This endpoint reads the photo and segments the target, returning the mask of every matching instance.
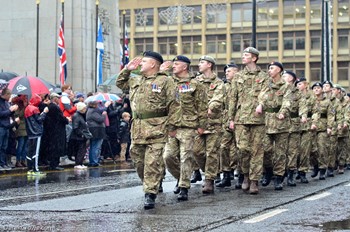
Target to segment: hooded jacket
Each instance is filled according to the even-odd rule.
[[[46,116],[45,112],[40,113],[39,109],[38,107],[41,101],[41,97],[39,95],[35,94],[30,100],[29,104],[26,108],[24,114],[26,126],[27,134],[29,138],[35,138],[40,137],[43,133],[43,122]]]

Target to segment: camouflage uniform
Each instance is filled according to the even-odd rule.
[[[262,148],[263,146],[263,141],[265,134],[265,118],[264,114],[260,115],[255,115],[255,110],[258,104],[258,96],[262,89],[265,89],[269,78],[267,74],[261,70],[261,68],[257,66],[256,70],[250,70],[246,67],[236,74],[232,82],[232,86],[229,107],[229,120],[235,122],[235,134],[237,147],[239,151],[239,161],[243,175],[249,175],[249,179],[253,181],[258,181],[262,175],[263,163],[263,158],[264,152]]]
[[[337,162],[340,167],[344,167],[346,163],[347,154],[348,150],[348,143],[349,129],[348,127],[344,128],[343,127],[344,124],[347,124],[345,114],[347,113],[348,109],[347,103],[344,98],[345,97],[343,97],[339,99],[336,115],[336,121],[337,127],[339,126],[343,128],[339,130],[337,134],[338,138],[338,143],[337,150],[335,151],[337,155],[336,160],[330,160],[330,164],[334,164],[333,168],[335,165],[335,161],[338,161]]]
[[[220,145],[222,133],[222,120],[224,108],[225,90],[224,83],[214,74],[210,77],[206,77],[202,74],[197,76],[197,80],[202,83],[205,87],[207,93],[208,99],[207,109],[211,109],[213,115],[208,117],[207,126],[206,130],[203,135],[198,135],[195,137],[194,150],[194,154],[196,161],[199,166],[205,173],[205,180],[214,180],[217,176],[219,165],[219,156],[218,152],[220,148]]]
[[[307,122],[300,125],[301,127],[301,133],[300,154],[298,167],[298,171],[306,173],[309,169],[310,163],[310,156],[312,145],[312,143],[315,137],[315,132],[314,132],[310,130],[311,126],[312,109],[313,109],[315,102],[315,97],[312,91],[307,91],[303,96],[304,102],[303,100],[304,108],[305,106],[307,110],[306,112],[302,112],[302,117],[303,117],[307,118]]]
[[[339,101],[336,97],[331,94],[326,95],[327,99],[331,100],[330,101],[331,106],[334,110],[336,115],[335,118],[335,120],[332,126],[332,130],[331,135],[328,140],[328,168],[332,168],[331,169],[335,168],[336,164],[337,153],[338,143],[338,132],[337,127],[338,125],[336,121],[337,121],[338,113],[337,113],[339,105]]]
[[[169,137],[165,147],[164,158],[167,168],[174,177],[179,180],[178,187],[183,188],[190,188],[190,178],[193,166],[192,166],[194,158],[193,155],[193,146],[197,128],[205,128],[207,119],[207,96],[203,85],[197,81],[194,77],[180,78],[174,76],[173,78],[176,85],[175,93],[176,97],[175,101],[171,108],[171,119],[169,123],[169,131],[176,131],[176,137]]]
[[[175,88],[173,80],[161,72],[151,76],[139,76],[130,78],[130,71],[125,69],[120,74],[115,84],[124,91],[130,89],[130,96],[131,106],[133,113],[133,119],[131,129],[131,141],[130,155],[136,167],[138,175],[143,182],[143,188],[145,193],[157,194],[165,167],[163,159],[163,153],[165,144],[167,140],[168,130],[168,120],[169,110],[175,98]]]
[[[286,84],[281,80],[275,83],[270,80],[267,87],[260,93],[259,98],[259,104],[263,105],[263,108],[265,112],[266,138],[266,144],[267,148],[265,152],[265,156],[272,157],[273,167],[273,174],[277,176],[283,176],[285,172],[287,154],[288,146],[287,147],[289,134],[288,133],[290,126],[289,110],[291,107],[290,99],[291,101],[290,93],[291,93]],[[278,119],[278,114],[282,114],[286,117],[282,120]],[[275,146],[274,153],[273,150],[274,145]]]
[[[315,98],[315,103],[311,113],[313,113],[312,118],[312,123],[316,125],[317,127],[315,138],[315,144],[316,152],[312,152],[310,156],[310,163],[315,166],[318,166],[319,169],[326,169],[328,166],[329,155],[328,157],[329,149],[329,137],[330,137],[327,133],[327,128],[332,128],[334,123],[335,116],[335,112],[331,105],[330,100],[323,96],[319,99]]]

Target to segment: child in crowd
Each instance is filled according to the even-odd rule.
[[[119,138],[121,146],[120,159],[122,162],[126,161],[126,155],[128,144],[131,143],[130,132],[129,123],[131,116],[128,112],[123,112],[122,115],[121,124],[120,122]]]

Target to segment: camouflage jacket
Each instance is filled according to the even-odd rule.
[[[337,136],[340,137],[348,137],[349,135],[349,127],[345,128],[344,129],[343,126],[345,124],[350,125],[348,124],[347,123],[346,116],[345,116],[348,110],[348,104],[344,98],[343,96],[338,102],[338,105],[336,113],[336,119],[337,127],[339,126],[343,127],[342,128],[341,130],[338,130],[338,132]]]
[[[229,107],[230,95],[231,97],[232,82],[230,81],[226,81],[228,82],[224,84],[226,93],[225,100],[225,107],[223,115],[223,129],[228,131],[231,132],[233,131],[229,129],[229,119],[228,115]]]
[[[312,110],[314,106],[315,102],[315,96],[313,92],[309,90],[305,93],[302,93],[302,95],[303,101],[301,102],[303,105],[303,109],[307,109],[306,113],[305,111],[298,112],[301,113],[301,116],[307,118],[307,122],[305,123],[301,123],[301,130],[304,131],[309,131],[311,127],[311,124]]]
[[[223,81],[221,79],[217,78],[216,73],[209,77],[206,77],[202,74],[196,77],[196,78],[199,82],[203,84],[206,90],[207,95],[208,103],[207,107],[212,111],[212,115],[208,117],[207,126],[208,131],[212,130],[216,130],[219,125],[221,128],[223,117],[224,109],[225,93],[225,89]]]
[[[289,131],[291,125],[290,120],[289,110],[291,106],[290,99],[292,98],[289,96],[291,92],[289,89],[287,84],[281,80],[275,83],[270,79],[266,88],[262,90],[258,97],[258,102],[263,106],[263,110],[265,113],[265,118],[266,134],[272,134],[285,133]],[[284,114],[285,118],[282,120],[278,119],[278,114]]]
[[[304,99],[302,94],[296,86],[292,85],[288,85],[289,91],[290,89],[290,93],[287,97],[290,103],[289,114],[291,123],[289,133],[296,132],[300,132],[301,128],[301,117],[302,115],[306,115],[308,111],[308,109],[305,102],[306,100]]]
[[[337,136],[338,132],[339,132],[337,128],[338,128],[338,117],[342,118],[340,114],[341,108],[339,99],[332,95],[328,96],[330,97],[325,96],[330,100],[330,105],[331,109],[334,113],[334,121],[331,129],[332,129],[331,135],[336,136]]]
[[[170,111],[171,119],[169,122],[170,127],[168,128],[172,131],[179,127],[192,128],[194,129],[201,128],[205,129],[207,121],[207,103],[208,103],[206,91],[204,86],[198,81],[194,77],[180,78],[174,76],[173,78],[175,83],[175,100],[171,107]]]
[[[317,127],[317,132],[323,132],[327,130],[327,128],[332,128],[334,124],[335,118],[335,112],[331,105],[330,100],[325,97],[327,96],[323,96],[319,99],[315,97],[315,103],[312,110],[312,123],[316,125]]]
[[[132,142],[136,144],[140,144],[161,143],[166,142],[168,133],[168,119],[169,111],[175,99],[175,86],[173,80],[161,72],[160,72],[155,75],[146,77],[145,75],[130,78],[130,71],[124,69],[120,74],[115,84],[120,88],[124,90],[130,89],[130,100],[133,113],[133,120],[131,128],[131,134]]]
[[[228,117],[230,121],[233,120],[237,124],[251,124],[262,125],[265,123],[265,119],[264,114],[257,116],[255,113],[256,108],[258,105],[258,95],[260,94],[261,90],[266,88],[269,78],[267,74],[261,70],[261,68],[257,66],[257,69],[251,71],[246,67],[235,75],[234,79],[232,81],[231,95],[230,97]]]

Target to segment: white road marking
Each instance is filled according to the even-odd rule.
[[[324,192],[307,198],[304,199],[307,201],[311,201],[320,199],[328,196],[332,194],[333,193],[328,192]]]
[[[350,187],[350,183],[349,183],[344,186],[349,187]]]
[[[110,173],[123,172],[136,172],[136,170],[134,169],[123,169],[121,170],[116,170],[106,171],[106,173]]]
[[[288,209],[277,209],[275,210],[274,210],[270,212],[264,214],[253,218],[248,220],[244,221],[244,223],[255,223],[260,222],[269,218],[277,215],[286,211],[288,211]]]

